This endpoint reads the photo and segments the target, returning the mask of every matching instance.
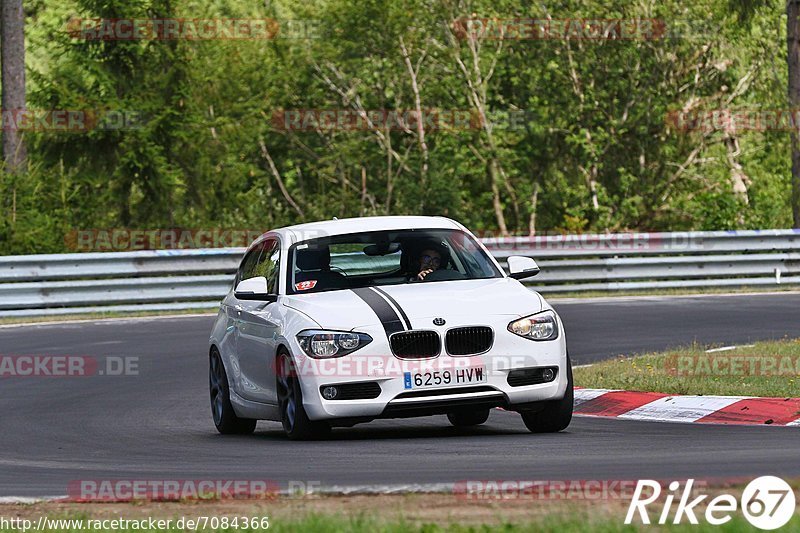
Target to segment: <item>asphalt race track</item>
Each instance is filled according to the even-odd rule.
[[[622,354],[638,353],[691,344],[696,341],[702,344],[718,344],[722,345],[745,344],[749,341],[800,337],[800,294],[786,293],[770,295],[737,295],[670,298],[640,297],[614,301],[610,299],[563,304],[553,303],[563,320],[567,333],[568,345],[574,364],[586,364]]]
[[[715,426],[642,422],[576,417],[567,432],[551,435],[530,435],[517,415],[495,410],[485,426],[465,432],[450,427],[445,417],[382,421],[335,431],[330,441],[295,443],[284,439],[279,424],[260,422],[254,437],[222,437],[214,431],[208,403],[206,355],[211,316],[0,328],[0,355],[34,355],[139,356],[139,376],[0,378],[0,496],[52,496],[66,494],[69,481],[93,479],[249,479],[272,480],[283,486],[290,480],[338,486],[450,483],[462,480],[535,479],[655,479],[753,477],[759,475],[800,476],[800,428]],[[771,338],[800,337],[800,294],[625,299],[620,301],[564,302],[555,305],[565,321],[573,362],[583,364],[620,354],[664,348],[693,342],[731,344]]]

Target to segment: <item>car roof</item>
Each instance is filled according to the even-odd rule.
[[[372,231],[414,229],[464,229],[459,223],[448,218],[435,216],[375,216],[338,219],[307,223],[276,229],[268,232],[282,236],[285,242],[283,246],[289,246],[295,243],[320,237]]]

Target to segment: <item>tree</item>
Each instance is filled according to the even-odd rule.
[[[788,102],[793,115],[800,107],[800,0],[786,0],[785,11],[787,19],[787,56],[788,78]],[[793,228],[800,228],[800,126],[795,124],[790,134],[791,138],[791,200],[793,224]],[[772,0],[729,0],[729,5],[738,15],[741,22],[748,23],[759,9],[771,6]]]
[[[788,74],[788,89],[790,106],[793,111],[800,108],[800,0],[788,0],[786,5],[787,23],[787,52]],[[791,133],[792,189],[793,228],[800,228],[800,141],[798,137],[798,125],[796,124]]]
[[[24,20],[22,0],[2,0],[0,19],[0,38],[2,69],[2,107],[4,114],[9,113],[18,114],[26,110]],[[24,170],[26,159],[26,152],[21,132],[12,126],[3,129],[3,155],[7,171],[14,173]]]

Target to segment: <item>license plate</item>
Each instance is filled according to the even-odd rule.
[[[487,379],[485,367],[481,366],[477,367],[461,368],[457,369],[416,372],[404,372],[404,387],[406,390],[413,389],[419,389],[466,385],[478,383],[485,383]]]

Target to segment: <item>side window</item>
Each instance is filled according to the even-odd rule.
[[[260,256],[263,249],[263,242],[251,250],[244,258],[237,273],[236,282],[237,286],[241,281],[255,277],[253,273]]]
[[[264,246],[263,251],[255,265],[252,277],[264,276],[267,280],[268,294],[276,294],[278,291],[278,283],[280,263],[280,247],[277,240],[269,240],[264,242]]]

